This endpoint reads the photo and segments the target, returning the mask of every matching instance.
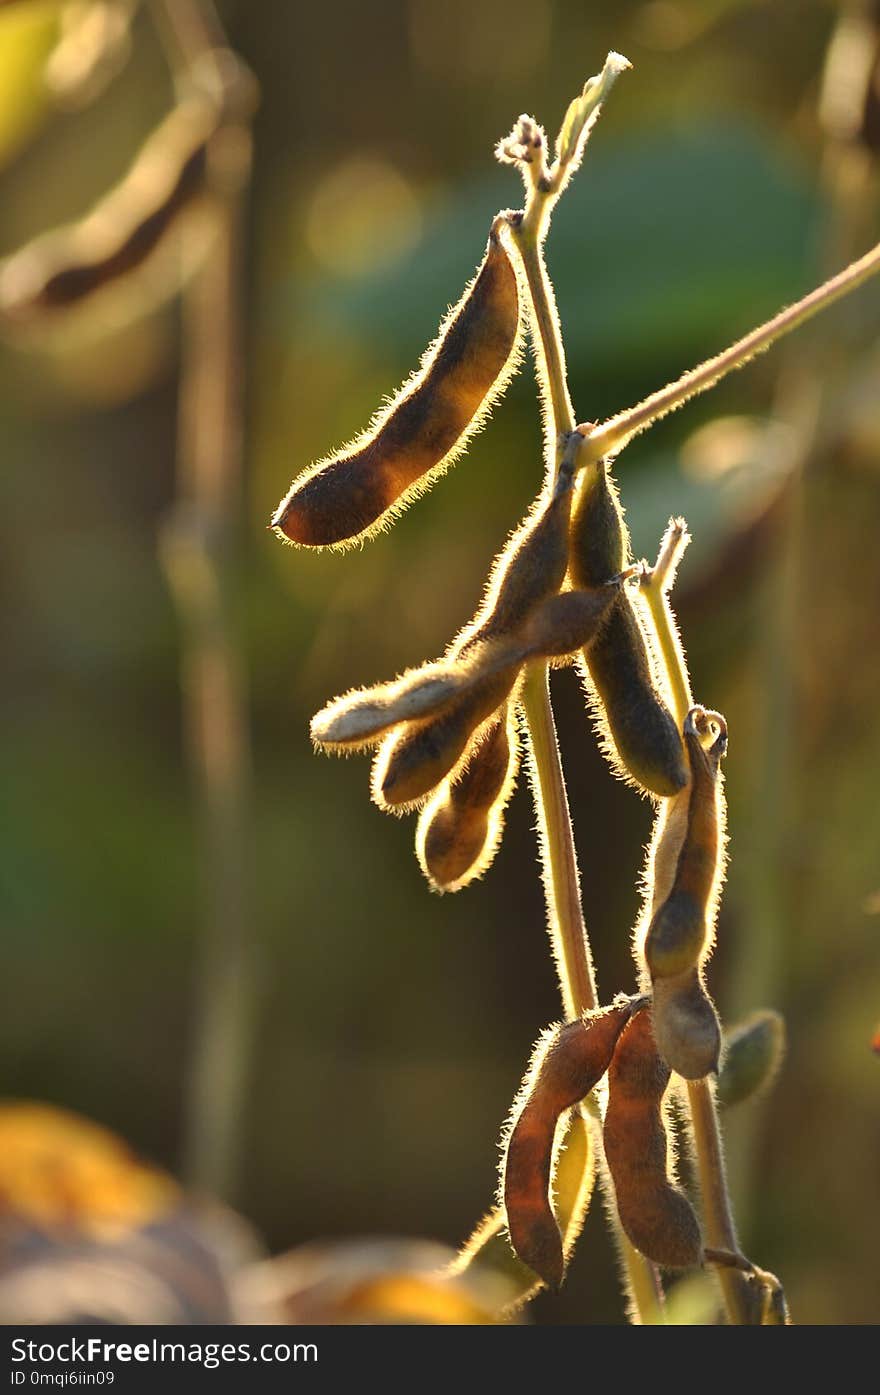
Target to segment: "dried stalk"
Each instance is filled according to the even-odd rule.
[[[242,410],[241,226],[248,171],[244,169],[235,187],[217,194],[212,244],[200,267],[183,292],[179,416],[177,495],[163,540],[163,557],[179,616],[185,733],[199,824],[202,898],[195,1026],[187,1089],[185,1171],[192,1184],[226,1198],[234,1193],[240,1165],[243,1134],[242,1122],[252,1050],[255,986],[247,845],[247,814],[251,764],[245,675],[233,604],[243,471]],[[183,74],[213,51],[229,52],[217,14],[209,0],[159,0],[157,17]]]

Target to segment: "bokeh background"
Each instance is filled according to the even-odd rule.
[[[485,881],[452,898],[429,895],[413,856],[413,821],[387,819],[368,802],[368,763],[315,757],[307,720],[331,696],[437,654],[474,609],[489,563],[537,489],[542,455],[533,376],[527,365],[465,458],[395,526],[361,551],[314,556],[281,547],[265,524],[294,473],[356,432],[409,371],[480,259],[492,213],[520,200],[517,176],[493,163],[492,146],[526,110],[555,132],[567,102],[614,47],[634,63],[609,102],[548,242],[579,419],[608,416],[719,348],[878,240],[879,93],[865,82],[877,54],[877,6],[800,0],[617,0],[389,0],[381,6],[229,3],[220,6],[231,40],[261,83],[246,253],[246,467],[229,591],[252,761],[244,844],[252,1033],[228,1196],[275,1253],[320,1237],[417,1234],[457,1245],[491,1202],[500,1128],[536,1034],[558,1016],[526,781],[521,779],[499,856]],[[871,287],[634,444],[621,459],[620,481],[637,555],[653,555],[669,514],[685,513],[694,535],[676,594],[697,697],[729,716],[730,872],[710,982],[725,1022],[767,1005],[786,1015],[789,1055],[773,1094],[726,1117],[735,1203],[747,1252],[782,1276],[798,1322],[876,1322],[880,1233],[880,1061],[870,1048],[880,1008],[877,776],[880,759],[880,373],[878,292]],[[174,504],[180,314],[173,300],[102,334],[5,336],[0,351],[2,593],[4,602],[1,1077],[6,1095],[51,1101],[102,1122],[179,1176],[192,1155],[191,1066],[205,972],[198,816],[181,712],[181,632],[156,545]],[[173,96],[148,10],[136,15],[129,63],[90,105],[63,112],[48,98],[42,74],[57,34],[59,6],[25,1],[0,8],[0,254],[83,212],[117,180]],[[613,779],[597,753],[575,678],[562,672],[553,687],[599,979],[605,997],[633,985],[628,945],[651,809]],[[624,1320],[601,1206],[594,1205],[562,1296],[533,1305],[540,1323]]]

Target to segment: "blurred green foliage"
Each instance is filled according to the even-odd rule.
[[[814,108],[834,6],[793,0],[582,5],[555,0],[396,0],[380,7],[225,4],[232,39],[262,82],[249,258],[249,466],[240,562],[240,635],[250,668],[255,774],[251,832],[253,938],[261,969],[260,1025],[239,1204],[277,1249],[317,1236],[400,1232],[463,1240],[493,1195],[499,1129],[536,1032],[558,1014],[525,786],[514,799],[502,852],[485,882],[452,899],[429,896],[412,854],[412,823],[384,819],[368,802],[366,763],[315,759],[307,719],[331,695],[436,654],[472,611],[490,560],[534,493],[542,447],[528,366],[468,454],[387,536],[342,558],[280,549],[264,525],[295,472],[354,433],[408,372],[480,258],[492,213],[518,199],[516,181],[493,166],[491,147],[523,109],[555,128],[567,100],[613,46],[631,59],[556,219],[548,247],[581,419],[600,418],[633,402],[803,291],[825,272],[829,206]],[[774,1005],[787,1017],[790,1055],[771,1101],[745,1105],[726,1120],[746,1249],[783,1277],[796,1320],[875,1322],[880,1066],[868,1048],[880,1002],[876,925],[864,907],[877,886],[878,691],[877,426],[852,440],[844,412],[792,509],[783,419],[791,381],[842,401],[876,335],[878,296],[866,292],[860,320],[834,315],[633,445],[620,468],[636,553],[652,554],[669,514],[684,512],[695,534],[677,599],[698,698],[728,714],[731,871],[710,983],[725,1014]],[[2,914],[7,990],[0,1037],[6,1092],[61,1102],[108,1124],[172,1169],[178,1166],[199,915],[191,793],[181,745],[177,630],[156,557],[156,534],[174,496],[175,310],[167,307],[101,343],[0,348],[4,613]],[[0,253],[83,209],[114,181],[171,96],[147,17],[137,21],[134,60],[94,107],[63,117],[47,106],[38,81],[47,6],[0,12]],[[570,674],[554,683],[591,931],[604,995],[631,986],[628,939],[651,811],[607,775]],[[542,1322],[622,1319],[601,1210],[594,1208],[561,1299],[536,1304]],[[746,429],[713,436],[709,422],[745,416]]]

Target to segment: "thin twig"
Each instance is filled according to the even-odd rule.
[[[618,453],[639,433],[695,396],[711,388],[730,372],[746,365],[749,361],[816,314],[859,287],[880,271],[880,244],[800,300],[720,353],[635,405],[598,426],[583,426],[579,428],[584,436],[579,462],[581,466]]]
[[[678,565],[691,539],[683,519],[671,519],[665,535],[654,568],[641,567],[640,588],[652,619],[659,653],[679,727],[694,704],[686,660],[677,624],[668,599]]]

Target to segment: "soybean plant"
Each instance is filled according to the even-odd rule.
[[[714,1082],[723,1050],[721,1026],[705,981],[725,864],[725,804],[721,765],[729,739],[724,716],[694,701],[669,593],[689,538],[684,520],[672,518],[654,566],[634,563],[612,466],[629,439],[880,270],[880,247],[708,362],[602,424],[578,424],[569,394],[559,319],[542,251],[554,205],[579,165],[603,100],[628,61],[614,53],[568,107],[550,159],[544,129],[523,115],[495,154],[524,178],[525,206],[493,219],[485,259],[417,370],[361,437],[297,476],[271,521],[279,537],[302,547],[344,546],[388,524],[456,459],[517,370],[524,325],[534,354],[544,432],[544,475],[532,508],[495,562],[473,619],[438,658],[385,683],[338,697],[312,719],[312,740],[324,751],[375,750],[370,791],[378,806],[397,815],[417,810],[416,856],[433,890],[455,892],[487,873],[502,835],[504,813],[524,750],[531,769],[550,931],[565,1019],[542,1032],[503,1137],[499,1201],[465,1244],[452,1270],[500,1267],[514,1277],[519,1302],[561,1282],[598,1178],[617,1240],[632,1321],[664,1322],[664,1292],[659,1271],[711,1265],[718,1275],[728,1322],[747,1325],[789,1322],[781,1284],[740,1252],[726,1187]],[[601,1007],[584,922],[573,837],[548,685],[549,669],[569,664],[580,670],[591,720],[613,771],[653,802],[657,816],[645,867],[643,911],[633,933],[635,990]],[[782,1050],[781,1022],[767,1011],[737,1030],[721,1073],[723,1098],[732,1104],[768,1081]],[[700,1187],[699,1212],[677,1181],[668,1135],[674,1116],[690,1132]]]

